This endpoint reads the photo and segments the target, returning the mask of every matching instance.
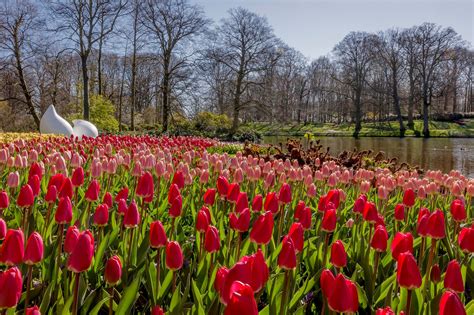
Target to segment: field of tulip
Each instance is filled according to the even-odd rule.
[[[193,137],[102,136],[94,139],[46,138],[13,141],[0,145],[0,314],[246,314],[325,314],[348,313],[371,314],[474,314],[474,239],[473,210],[474,181],[455,171],[445,174],[430,170],[423,174],[402,170],[346,168],[332,161],[312,161],[311,165],[301,165],[296,161],[217,153],[218,141]]]

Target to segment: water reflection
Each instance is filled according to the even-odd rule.
[[[429,139],[417,138],[366,138],[356,139],[349,137],[321,137],[321,145],[330,147],[330,152],[336,154],[344,150],[351,150],[356,147],[359,150],[365,150],[370,149],[376,151],[384,151],[389,158],[397,157],[400,162],[406,162],[413,165],[418,165],[424,169],[440,170],[444,172],[448,172],[453,169],[460,170],[464,175],[474,178],[474,139],[458,138],[433,138]],[[264,142],[276,144],[285,141],[287,137],[264,137]]]

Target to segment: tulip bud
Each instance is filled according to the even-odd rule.
[[[344,245],[340,240],[338,240],[332,244],[331,249],[331,256],[330,260],[333,265],[338,268],[342,268],[346,266],[347,262],[347,255],[345,250]]]
[[[84,171],[82,167],[79,167],[75,169],[72,175],[71,181],[74,188],[75,187],[79,187],[83,185],[84,181]]]
[[[125,228],[133,228],[137,227],[140,222],[140,215],[136,204],[135,201],[132,201],[127,210],[124,217],[123,222]]]
[[[217,180],[217,188],[218,192],[221,197],[226,197],[228,193],[229,185],[228,181],[225,177],[221,176],[219,176]]]
[[[125,199],[120,199],[118,202],[118,209],[117,211],[119,215],[124,216],[128,208],[128,207],[127,203]]]
[[[47,192],[44,199],[48,204],[55,203],[57,199],[58,195],[58,193],[57,189],[55,185],[51,185],[49,186],[48,187]]]
[[[403,252],[398,255],[397,264],[397,281],[400,286],[409,290],[415,289],[420,287],[422,283],[421,273],[420,272],[418,266],[414,257],[410,252]]]
[[[293,243],[296,253],[302,252],[303,251],[304,241],[304,230],[302,224],[298,222],[294,222],[291,226],[288,233],[288,237],[290,237]]]
[[[94,253],[94,239],[92,234],[88,229],[79,235],[77,242],[74,248],[69,257],[67,264],[67,269],[75,273],[79,273],[89,269],[90,265],[91,265]]]
[[[8,194],[4,191],[0,191],[0,213],[2,209],[7,209],[9,205],[9,199]]]
[[[173,270],[178,270],[182,268],[183,262],[183,256],[181,248],[178,242],[174,241],[169,241],[166,247],[166,265],[168,269]]]
[[[428,219],[428,230],[427,234],[434,239],[441,239],[445,237],[445,225],[444,214],[441,210],[437,209],[432,213],[431,214]]]
[[[394,215],[395,220],[400,221],[404,221],[405,219],[405,208],[404,204],[398,204],[395,206]]]
[[[109,209],[113,207],[113,199],[111,194],[109,193],[111,192],[107,192],[104,194],[103,201],[102,203],[107,205]]]
[[[123,200],[127,201],[129,192],[128,187],[123,187],[117,194],[115,198],[115,201],[118,202],[122,199],[125,199]]]
[[[291,189],[290,185],[286,184],[288,183],[283,183],[280,189],[279,193],[278,198],[280,202],[286,204],[290,203],[292,198]]]
[[[216,189],[210,188],[208,188],[203,197],[204,203],[205,204],[211,206],[214,204],[215,200],[216,193]]]
[[[62,224],[69,223],[72,219],[72,205],[71,201],[68,196],[67,196],[60,199],[55,215],[55,220],[57,224]]]
[[[267,244],[270,240],[272,236],[273,229],[274,223],[272,212],[268,211],[261,215],[260,215],[254,223],[252,229],[250,233],[250,240],[258,244]]]
[[[408,207],[412,207],[415,203],[416,196],[414,191],[413,190],[409,188],[410,189],[405,190],[403,198],[403,204],[407,206]]]
[[[22,186],[20,190],[20,192],[17,199],[17,205],[24,208],[31,207],[34,203],[34,194],[32,189],[30,185],[26,184],[27,185]]]
[[[387,247],[388,234],[384,226],[379,225],[375,230],[374,234],[373,234],[371,242],[371,246],[375,251],[380,252],[385,252]]]
[[[109,285],[115,285],[120,281],[122,273],[122,265],[121,261],[119,257],[115,255],[108,260],[105,266],[105,272],[104,276],[106,281]]]
[[[167,238],[164,228],[161,222],[162,221],[157,220],[157,221],[152,222],[150,226],[150,246],[153,248],[158,248],[165,247],[168,241]]]
[[[168,196],[168,203],[171,204],[179,195],[180,197],[180,191],[177,185],[176,184],[172,184],[169,189]]]
[[[228,190],[227,199],[231,202],[237,202],[237,199],[240,193],[240,187],[238,183],[233,183],[228,186]]]
[[[431,269],[430,274],[430,280],[434,283],[436,284],[440,282],[441,280],[441,272],[440,268],[438,264],[434,264]]]
[[[78,228],[74,225],[73,225],[68,228],[68,229],[66,233],[64,245],[64,251],[69,254],[71,254],[77,242],[80,232]]]
[[[457,294],[448,290],[442,296],[439,303],[439,315],[454,315],[452,314],[461,315],[466,315],[466,311],[462,302]]]
[[[207,232],[206,231],[210,223],[210,217],[209,219],[205,211],[201,210],[199,211],[198,212],[196,222],[196,230],[201,233]]]
[[[165,313],[161,307],[159,306],[153,306],[152,310],[151,315],[165,315]]]
[[[333,283],[332,291],[328,299],[328,305],[331,310],[335,312],[346,313],[356,313],[358,310],[358,295],[357,288],[354,283],[350,280],[345,278],[343,273],[338,274]]]
[[[177,171],[173,176],[172,184],[175,184],[180,189],[184,188],[185,184],[184,174],[180,171]]]
[[[465,207],[463,200],[457,199],[451,203],[450,210],[452,216],[454,220],[458,222],[462,222],[466,220],[467,216],[467,215]]]
[[[154,184],[152,175],[147,171],[142,174],[139,179],[138,182],[136,190],[136,195],[144,198],[148,197],[153,196],[154,192]]]
[[[181,216],[182,212],[182,199],[181,195],[178,195],[172,202],[169,211],[169,215],[174,218]]]
[[[335,230],[337,221],[336,210],[332,208],[328,208],[324,213],[321,225],[321,229],[326,232],[330,233],[334,231]]]
[[[455,292],[460,293],[464,292],[464,283],[461,272],[461,269],[459,263],[455,260],[453,260],[448,263],[448,266],[445,275],[444,282],[444,286],[446,289],[450,289]]]
[[[206,252],[210,253],[217,252],[220,248],[220,240],[219,233],[216,227],[209,225],[206,231],[205,236],[204,247],[206,251]]]
[[[28,239],[26,247],[24,254],[24,263],[28,265],[33,265],[40,262],[43,259],[44,251],[43,241],[41,236],[38,232],[33,232]]]
[[[91,181],[87,190],[85,194],[85,199],[90,202],[97,201],[99,197],[100,187],[100,186],[97,180],[96,181],[95,179]]]
[[[106,226],[108,222],[109,216],[108,206],[105,204],[101,204],[96,208],[93,219],[94,220],[94,224],[98,226]]]
[[[0,291],[0,309],[4,309],[13,308],[17,305],[20,299],[22,292],[22,275],[20,271],[17,267],[12,267],[3,272],[0,273],[0,288],[3,288]]]
[[[61,198],[67,197],[70,199],[72,198],[73,194],[73,188],[71,180],[67,177],[64,180],[60,189],[58,197]]]
[[[328,269],[324,269],[321,274],[320,279],[320,286],[323,294],[326,299],[327,299],[331,296],[333,289],[335,278],[332,272]]]
[[[280,268],[287,269],[292,269],[296,268],[296,253],[293,242],[290,237],[286,236],[285,236],[282,242],[282,247],[278,257],[278,265]]]
[[[240,281],[235,281],[232,285],[230,289],[230,299],[226,307],[224,315],[238,315],[243,314],[254,315],[258,315],[258,310],[256,301],[254,297],[254,292],[251,286],[247,284]]]
[[[15,188],[18,187],[19,183],[19,175],[18,171],[13,172],[9,173],[7,180],[7,186],[11,188]]]
[[[5,264],[11,266],[19,264],[23,262],[24,252],[24,236],[22,230],[8,229],[7,233],[0,249],[0,262]]]
[[[398,257],[401,253],[409,251],[407,252],[413,253],[413,237],[410,232],[406,233],[397,232],[391,244],[391,248],[392,254],[393,259],[398,260]]]
[[[0,241],[5,239],[6,233],[7,235],[7,226],[5,221],[1,218],[0,219]]]
[[[41,315],[40,309],[35,304],[35,306],[27,308],[26,310],[26,314],[24,315]]]

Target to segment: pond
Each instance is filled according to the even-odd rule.
[[[405,162],[412,165],[417,165],[424,169],[440,170],[446,173],[453,169],[461,171],[466,176],[474,179],[474,138],[432,138],[428,139],[416,138],[364,137],[366,138],[355,139],[351,137],[318,137],[321,141],[322,146],[330,147],[330,153],[337,154],[345,150],[349,151],[356,147],[359,150],[365,150],[370,149],[376,152],[381,151],[385,152],[387,157],[391,158],[397,157],[400,163]],[[263,137],[264,143],[275,144],[285,142],[288,137],[281,136]]]

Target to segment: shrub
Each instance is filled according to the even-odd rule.
[[[209,112],[199,112],[193,120],[194,129],[204,135],[209,136],[215,136],[227,133],[231,127],[232,123],[228,116],[224,114],[220,115]]]
[[[90,98],[90,122],[96,125],[99,130],[109,132],[118,132],[119,128],[119,124],[114,115],[115,113],[115,107],[111,101],[100,95],[92,95]],[[69,120],[80,119],[84,118],[82,109],[81,112],[73,114],[69,116]]]

